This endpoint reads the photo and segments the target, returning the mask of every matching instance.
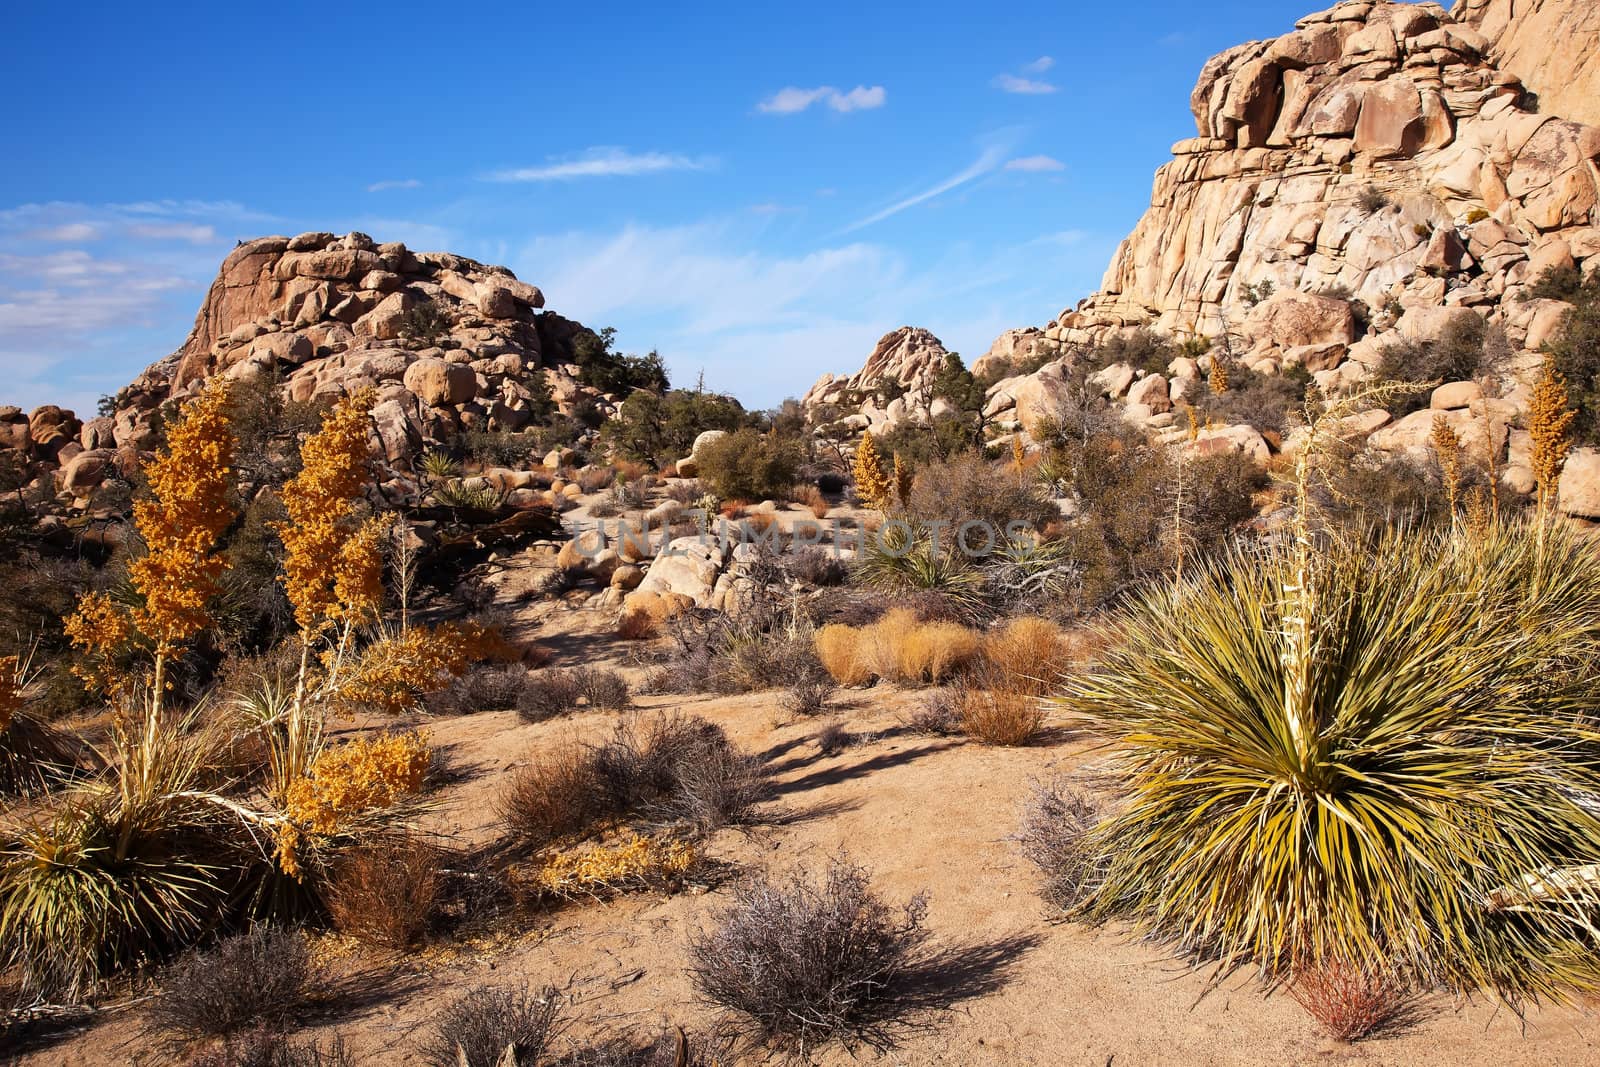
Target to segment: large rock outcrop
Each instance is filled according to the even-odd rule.
[[[1205,65],[1191,99],[1198,136],[1174,146],[1175,159],[1157,172],[1151,208],[1116,253],[1099,292],[1062,314],[1044,331],[1054,341],[1093,340],[1107,331],[1142,323],[1174,336],[1236,332],[1263,290],[1321,292],[1359,300],[1369,308],[1448,305],[1477,308],[1490,317],[1530,278],[1540,256],[1585,261],[1600,251],[1594,208],[1600,199],[1600,131],[1543,109],[1531,112],[1531,97],[1515,73],[1496,64],[1489,37],[1435,5],[1350,1],[1300,20],[1292,34],[1231,48]],[[1594,51],[1594,33],[1570,47]]]
[[[1490,54],[1500,68],[1515,73],[1537,97],[1538,110],[1600,126],[1600,15],[1600,5],[1593,0],[1457,0],[1452,16],[1481,32],[1490,45]]]

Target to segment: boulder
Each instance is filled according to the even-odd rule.
[[[1356,338],[1355,316],[1349,302],[1335,297],[1296,291],[1277,292],[1251,310],[1243,325],[1243,333],[1252,346],[1290,348],[1330,344],[1350,345]]]
[[[1560,478],[1557,504],[1558,510],[1567,515],[1590,520],[1600,520],[1600,452],[1592,448],[1580,448],[1572,451],[1568,457]]]
[[[403,378],[404,386],[426,404],[437,407],[460,405],[472,400],[477,393],[477,377],[470,367],[435,358],[420,358],[407,367]]]

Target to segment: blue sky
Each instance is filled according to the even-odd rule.
[[[760,407],[803,392],[822,371],[854,371],[879,335],[903,323],[927,326],[971,361],[1006,327],[1042,323],[1095,288],[1113,250],[1147,205],[1152,175],[1174,141],[1194,134],[1187,98],[1203,60],[1231,44],[1286,32],[1312,5],[1281,0],[1143,1],[1137,4],[759,4],[17,5],[7,15],[0,69],[8,109],[0,199],[0,404],[57,402],[83,409],[180,344],[217,265],[237,239],[315,229],[351,231],[505,264],[545,291],[549,307],[593,326],[616,325],[624,350],[660,349],[677,381],[696,378]]]

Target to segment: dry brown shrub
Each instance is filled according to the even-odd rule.
[[[519,841],[536,849],[582,830],[591,822],[601,791],[601,786],[590,751],[575,737],[568,735],[540,753],[512,775],[500,798],[500,817],[505,829]]]
[[[904,684],[941,683],[977,659],[981,650],[981,639],[976,632],[962,625],[945,621],[923,622],[912,609],[893,609],[861,633],[864,659],[873,673],[882,678]]]
[[[1353,1042],[1401,1022],[1411,1013],[1413,1005],[1411,993],[1405,983],[1394,975],[1377,973],[1356,965],[1334,961],[1319,965],[1297,976],[1290,987],[1291,994],[1328,1035],[1342,1041]]]
[[[861,656],[862,632],[859,628],[833,623],[818,630],[815,637],[815,645],[818,658],[824,668],[839,684],[847,686],[859,686],[867,684],[871,680],[873,672]]]
[[[1069,648],[1066,635],[1058,625],[1048,620],[1034,617],[1021,617],[1009,621],[1002,627],[988,634],[984,642],[984,659],[1010,689],[1042,697],[1053,688],[1053,680],[1062,670]]]
[[[770,513],[762,512],[756,512],[748,515],[743,521],[745,526],[752,534],[759,535],[765,534],[776,524],[776,516]]]
[[[720,510],[722,517],[734,521],[744,518],[750,505],[748,501],[738,500],[730,500],[723,503]]]
[[[830,503],[825,495],[817,486],[808,486],[796,492],[796,501],[809,509],[815,518],[819,520],[826,518],[831,508]]]
[[[649,466],[643,463],[624,459],[614,461],[613,466],[617,473],[618,480],[625,482],[635,481],[651,472]]]
[[[433,918],[441,887],[439,852],[430,844],[403,836],[356,849],[336,864],[326,896],[327,910],[336,929],[364,943],[392,949],[406,949],[422,938]]]
[[[1044,709],[1038,697],[1030,693],[1007,689],[991,689],[974,685],[962,687],[960,691],[962,728],[967,735],[982,743],[1000,746],[1025,746],[1036,738],[1044,723]]]

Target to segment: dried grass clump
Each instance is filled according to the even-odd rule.
[[[876,678],[912,685],[944,682],[977,661],[983,648],[980,634],[966,627],[949,621],[922,621],[912,609],[898,608],[888,612],[875,622],[861,628],[834,624],[819,629],[815,641],[818,657],[829,674],[842,685],[862,685]]]
[[[964,733],[981,743],[999,746],[1023,746],[1036,739],[1045,722],[1045,710],[1042,701],[1031,693],[1002,688],[989,688],[979,684],[960,685],[961,726]]]
[[[338,860],[323,896],[335,929],[364,943],[391,949],[405,949],[418,942],[427,931],[433,919],[441,891],[440,855],[437,849],[422,841],[404,837],[357,848]]]
[[[436,1015],[434,1025],[419,1047],[423,1063],[431,1067],[493,1067],[540,1067],[559,1029],[558,1018],[559,1009],[558,994],[553,987],[534,992],[525,987],[504,987],[480,986],[464,993]]]
[[[798,549],[787,556],[783,562],[784,569],[792,578],[819,587],[831,587],[843,584],[848,576],[848,568],[836,554],[821,547],[813,545]]]
[[[825,712],[838,684],[825,672],[806,673],[787,685],[782,701],[783,708],[792,714],[808,718]]]
[[[886,1045],[885,1025],[901,1005],[897,987],[923,958],[926,943],[924,898],[916,896],[901,910],[892,907],[872,891],[867,872],[841,855],[833,859],[819,877],[758,875],[735,889],[732,902],[713,916],[711,927],[690,937],[690,975],[700,994],[750,1023],[760,1036],[789,1046],[803,1057],[830,1040],[858,1038],[875,1045]]]
[[[1069,649],[1067,637],[1060,626],[1048,620],[1035,617],[1018,617],[985,636],[983,651],[985,661],[1010,690],[1043,696],[1052,690],[1054,677],[1060,673]]]
[[[826,518],[831,508],[830,502],[818,486],[809,486],[795,494],[795,498],[797,502],[809,509],[815,518],[819,520]]]
[[[1036,784],[1024,810],[1023,819],[1016,838],[1023,855],[1041,871],[1044,881],[1039,894],[1051,906],[1065,910],[1079,903],[1097,884],[1099,865],[1086,837],[1097,818],[1096,808],[1087,797],[1073,788],[1066,776],[1058,776]]]
[[[817,656],[823,667],[835,681],[844,686],[864,686],[872,680],[873,673],[861,655],[861,628],[840,624],[830,624],[818,630],[814,639]]]
[[[161,994],[145,1013],[148,1027],[171,1041],[182,1042],[234,1034],[253,1027],[280,1028],[288,1026],[317,994],[323,977],[312,962],[309,948],[303,933],[260,925],[248,932],[225,939],[212,950],[188,954],[167,973]]]
[[[1391,973],[1373,970],[1340,962],[1326,962],[1298,974],[1289,986],[1290,993],[1330,1037],[1346,1042],[1354,1042],[1405,1021],[1414,1011],[1414,997],[1406,983]]]

